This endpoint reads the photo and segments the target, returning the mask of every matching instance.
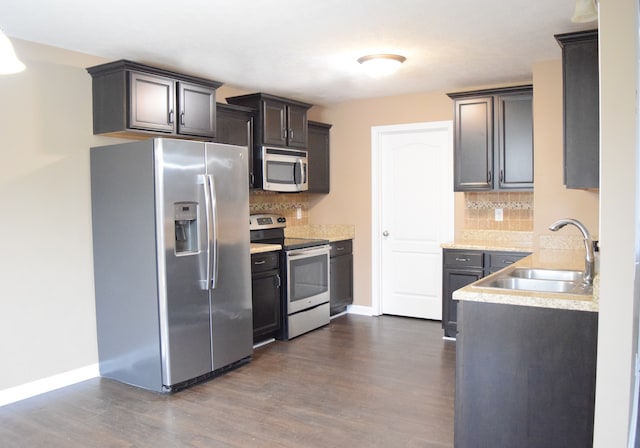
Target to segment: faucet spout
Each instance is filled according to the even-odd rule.
[[[555,222],[549,226],[549,230],[556,231],[570,224],[578,228],[582,234],[585,248],[585,267],[583,279],[583,283],[591,285],[593,280],[595,265],[595,260],[593,248],[593,245],[589,231],[580,221],[570,218],[564,218]]]

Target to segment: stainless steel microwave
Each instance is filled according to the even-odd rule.
[[[294,149],[263,146],[261,150],[262,166],[262,190],[281,192],[298,192],[308,190],[308,164],[307,151]]]

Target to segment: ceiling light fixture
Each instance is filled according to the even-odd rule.
[[[10,41],[0,28],[0,74],[8,74],[17,73],[25,70],[25,66],[17,57]]]
[[[596,5],[595,0],[576,0],[575,11],[571,21],[575,23],[585,23],[595,21],[598,17],[598,13]]]
[[[357,60],[362,66],[368,75],[374,77],[380,77],[387,76],[395,72],[406,59],[404,56],[392,54],[374,54],[361,57]]]

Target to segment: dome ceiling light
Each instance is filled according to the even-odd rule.
[[[395,72],[406,59],[404,56],[392,54],[374,54],[372,55],[368,55],[361,57],[357,60],[362,66],[365,71],[369,76],[377,78],[387,76]]]
[[[598,13],[595,0],[576,0],[575,11],[571,21],[575,23],[586,23],[594,21],[598,19]]]
[[[0,74],[9,74],[21,72],[25,69],[25,65],[18,59],[11,43],[7,36],[6,36],[0,28]]]

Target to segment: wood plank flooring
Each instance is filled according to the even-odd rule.
[[[443,340],[440,323],[392,316],[372,317],[346,315],[334,319],[330,325],[288,342],[279,341],[256,349],[251,362],[222,376],[171,395],[163,395],[98,378],[0,408],[0,444],[4,447],[313,447],[422,447],[437,448],[453,446],[455,343]]]

